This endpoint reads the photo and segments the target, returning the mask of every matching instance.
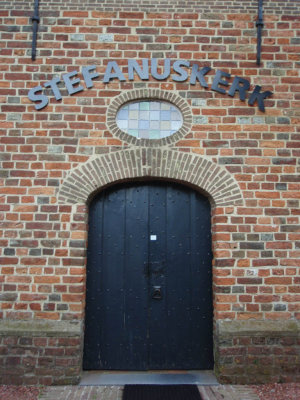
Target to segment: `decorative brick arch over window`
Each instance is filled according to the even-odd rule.
[[[85,163],[72,170],[65,179],[58,191],[58,202],[61,204],[83,204],[87,203],[94,193],[106,186],[123,181],[138,179],[165,179],[185,183],[191,185],[208,194],[215,206],[243,205],[243,198],[239,185],[229,172],[209,159],[193,154],[189,154],[169,149],[149,148],[135,148],[107,154],[92,158]]]
[[[111,133],[115,136],[131,145],[137,146],[158,147],[169,145],[174,143],[183,138],[189,131],[192,125],[192,113],[190,107],[185,99],[184,99],[177,94],[171,91],[165,91],[158,89],[137,89],[122,93],[114,98],[108,108],[107,115],[107,125]],[[170,136],[160,139],[153,140],[145,139],[139,139],[128,134],[119,129],[116,120],[118,110],[127,103],[134,101],[161,101],[168,102],[178,108],[182,114],[183,122],[181,128],[175,133]]]

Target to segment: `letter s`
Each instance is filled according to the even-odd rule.
[[[181,66],[189,67],[191,62],[183,60],[178,60],[174,62],[173,67],[174,71],[180,75],[178,76],[174,74],[171,76],[174,81],[182,82],[188,79],[188,74]]]
[[[40,86],[37,86],[33,88],[28,92],[28,98],[33,102],[41,101],[39,102],[41,103],[35,104],[35,105],[36,110],[39,110],[43,108],[47,105],[49,101],[47,96],[43,94],[40,94],[38,95],[35,93],[40,92],[44,89]]]

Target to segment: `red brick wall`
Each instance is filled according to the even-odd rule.
[[[30,332],[16,335],[5,331],[5,337],[2,332],[0,339],[0,349],[1,353],[0,366],[1,373],[0,384],[13,384],[17,385],[26,384],[32,385],[73,384],[77,384],[81,369],[81,342],[80,338],[67,336],[68,337],[51,336],[43,334],[32,335]]]
[[[108,1],[97,5],[71,1],[41,2],[37,61],[31,62],[31,3],[20,1],[3,1],[0,9],[1,40],[0,93],[1,108],[0,119],[1,178],[0,219],[1,319],[6,320],[23,320],[82,321],[84,317],[86,232],[87,208],[83,202],[58,203],[59,191],[69,175],[84,163],[130,149],[136,148],[112,134],[107,125],[107,110],[115,97],[126,91],[147,88],[172,91],[187,102],[193,116],[191,129],[184,137],[165,148],[208,160],[230,175],[242,193],[242,202],[215,206],[212,217],[214,260],[214,311],[216,326],[224,321],[283,321],[296,323],[300,316],[299,273],[300,235],[299,212],[300,64],[300,29],[299,4],[295,1],[270,1],[265,4],[262,56],[262,66],[256,66],[256,1],[234,2],[169,2],[158,1],[152,6],[139,2]],[[184,59],[213,69],[206,76],[209,89],[183,82],[148,80],[121,83],[115,79],[106,85],[101,81],[108,61],[116,60],[126,76],[127,59]],[[27,97],[29,89],[71,71],[94,64],[101,76],[94,80],[94,87],[70,97],[62,87],[63,101],[54,100],[49,89],[50,105],[37,112]],[[263,91],[273,91],[273,96],[265,100],[265,112],[238,99],[210,90],[217,68],[232,74],[231,84],[235,75],[251,80],[251,90],[259,84]],[[223,357],[220,342],[223,335],[216,335],[216,355],[222,376],[232,380],[240,361]],[[265,380],[292,379],[293,373],[282,368],[275,350],[273,361],[279,367],[265,373]],[[284,333],[292,338],[293,344],[284,356],[283,365],[297,364],[295,328]],[[243,334],[253,338],[244,327]],[[243,351],[252,351],[246,343]],[[5,356],[2,366],[8,366]],[[244,357],[242,365],[250,360]],[[283,336],[278,332],[277,341]]]

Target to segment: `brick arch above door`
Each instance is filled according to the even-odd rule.
[[[121,181],[145,178],[162,179],[166,179],[184,183],[191,185],[203,192],[208,194],[215,206],[243,205],[243,198],[241,190],[237,182],[234,178],[228,171],[211,160],[200,156],[196,154],[189,154],[169,149],[141,148],[123,150],[91,158],[88,161],[69,172],[58,190],[57,196],[59,204],[84,204],[101,188]]]

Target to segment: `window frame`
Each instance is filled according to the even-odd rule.
[[[126,91],[115,97],[113,99],[107,110],[107,127],[114,136],[127,143],[138,146],[145,146],[158,147],[175,143],[189,133],[192,123],[192,111],[187,101],[174,92],[164,91],[157,89],[140,89],[138,90]],[[180,112],[182,116],[182,125],[180,129],[171,135],[160,139],[154,139],[138,138],[127,133],[120,129],[117,124],[117,114],[121,107],[129,103],[137,101],[162,101],[167,102],[175,106]]]

